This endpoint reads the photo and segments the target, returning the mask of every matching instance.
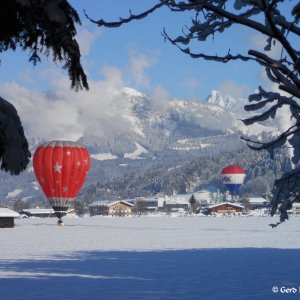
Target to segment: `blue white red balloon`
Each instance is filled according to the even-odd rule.
[[[228,190],[232,193],[236,192],[239,188],[244,182],[245,176],[246,175],[244,169],[241,167],[237,165],[232,165],[225,167],[222,171],[221,175],[222,179],[222,182],[227,186]]]

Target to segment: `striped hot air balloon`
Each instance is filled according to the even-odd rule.
[[[231,194],[232,194],[238,190],[240,186],[244,183],[245,173],[244,169],[241,167],[237,165],[229,165],[223,169],[221,174],[222,180],[222,181],[227,187]]]
[[[83,184],[90,168],[90,157],[88,152],[85,147],[77,143],[69,141],[50,141],[39,146],[36,150],[33,157],[33,166],[35,175],[45,195],[48,199],[58,218],[58,224],[63,224],[61,218],[74,200],[76,196]]]

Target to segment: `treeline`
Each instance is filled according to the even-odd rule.
[[[287,153],[277,153],[273,161],[267,152],[256,152],[246,148],[233,152],[226,152],[221,155],[215,156],[208,156],[197,159],[166,168],[166,164],[158,164],[149,166],[149,168],[142,170],[136,170],[125,175],[112,177],[103,181],[99,181],[89,185],[82,190],[81,197],[86,202],[102,199],[133,198],[139,196],[147,196],[161,193],[170,195],[174,192],[179,193],[192,192],[203,189],[224,192],[226,188],[221,181],[220,173],[225,166],[232,164],[237,164],[243,167],[246,172],[245,184],[239,190],[240,194],[246,193],[252,196],[260,196],[271,191],[274,180],[281,176],[282,172],[290,169],[291,165]]]

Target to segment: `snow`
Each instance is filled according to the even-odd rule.
[[[62,228],[56,225],[56,218],[39,218],[15,219],[15,228],[11,229],[0,230],[0,238],[6,242],[0,244],[0,254],[1,260],[37,259],[45,258],[52,259],[59,255],[66,255],[71,256],[82,251],[157,251],[165,250],[221,248],[243,248],[247,247],[260,248],[266,247],[275,248],[300,249],[298,226],[300,219],[295,217],[273,230],[268,224],[277,222],[274,218],[266,217],[201,217],[197,216],[191,217],[181,217],[173,218],[161,216],[153,217],[103,217],[97,217],[74,218],[64,217],[65,226]]]
[[[243,208],[245,207],[234,203],[228,202],[221,202],[223,203],[219,203],[212,205],[209,206],[210,209],[213,208],[223,205],[228,205],[239,208]]]
[[[119,166],[124,167],[128,167],[128,164],[119,164]]]
[[[145,137],[145,133],[141,130],[142,126],[138,123],[140,123],[138,118],[136,116],[128,115],[124,115],[124,116],[131,124],[132,130],[138,134],[139,135],[143,137]]]
[[[256,203],[263,204],[267,202],[268,202],[265,198],[259,197],[249,197],[251,198],[247,198],[249,199],[249,203]]]
[[[129,95],[127,96],[136,97],[142,97],[145,95],[140,92],[132,88],[127,87],[123,87],[125,88],[122,88],[122,91],[123,93]]]
[[[112,154],[110,152],[108,153],[103,153],[93,154],[92,153],[91,158],[101,161],[108,160],[113,160],[118,158],[119,157]]]
[[[136,146],[136,150],[134,152],[130,153],[126,153],[124,154],[124,158],[133,159],[140,159],[140,157],[139,156],[144,153],[148,153],[148,151],[143,147],[139,144],[135,142]]]
[[[32,215],[44,214],[48,214],[49,215],[54,213],[54,210],[53,209],[41,208],[32,208],[30,209],[23,209],[23,210],[24,213],[28,213]]]
[[[202,216],[180,217],[155,216],[149,217],[140,217],[108,217],[64,218],[65,226],[61,227],[56,225],[56,218],[39,218],[15,219],[15,227],[10,229],[0,229],[0,239],[5,242],[0,243],[0,279],[1,299],[10,300],[23,299],[64,300],[73,299],[232,299],[294,299],[293,295],[273,295],[272,286],[287,287],[299,286],[299,267],[297,262],[300,258],[299,217],[294,217],[273,230],[268,224],[275,223],[278,219],[267,217],[206,217]]]
[[[261,124],[257,123],[247,126],[242,123],[242,121],[238,120],[237,119],[235,125],[236,129],[240,130],[242,134],[249,136],[253,135],[256,136],[260,135],[263,132],[274,134],[278,133],[278,131],[273,127],[269,126],[265,126]]]
[[[9,191],[6,197],[7,198],[13,198],[20,194],[21,192],[22,194],[22,189],[15,189],[14,191],[10,192]]]
[[[212,146],[212,144],[198,142],[202,139],[180,139],[176,142],[179,144],[177,147],[172,147],[173,150],[186,151],[202,149]]]
[[[18,217],[20,216],[19,213],[16,212],[10,209],[6,208],[0,208],[0,217]]]

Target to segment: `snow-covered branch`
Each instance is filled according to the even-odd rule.
[[[100,28],[101,26],[114,28],[115,27],[119,27],[134,20],[139,20],[144,18],[158,9],[167,4],[168,1],[165,1],[161,0],[161,2],[155,5],[151,8],[139,14],[132,14],[130,10],[130,16],[127,18],[120,18],[119,21],[112,22],[108,22],[102,19],[98,20],[98,21],[91,18],[89,16],[85,10],[84,12],[85,16],[93,23],[97,24]]]

